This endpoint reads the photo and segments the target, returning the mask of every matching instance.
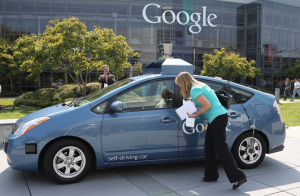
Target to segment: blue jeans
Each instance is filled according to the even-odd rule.
[[[294,100],[296,93],[297,93],[300,98],[300,88],[296,89],[294,89],[291,101],[295,101]]]
[[[284,89],[284,100],[286,100],[287,93],[291,98],[291,89],[290,88],[288,89]]]

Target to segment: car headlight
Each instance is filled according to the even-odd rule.
[[[50,119],[49,117],[39,117],[41,118],[37,118],[32,120],[25,123],[16,130],[13,135],[18,136],[22,135],[26,133],[35,127]]]

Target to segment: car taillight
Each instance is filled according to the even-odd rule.
[[[282,118],[280,109],[278,103],[277,104],[276,99],[273,104],[274,107],[279,117],[281,122],[282,122]]]

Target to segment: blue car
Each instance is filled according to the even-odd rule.
[[[196,118],[195,127],[187,127],[177,114],[175,110],[182,105],[183,98],[180,94],[180,89],[175,83],[175,78],[179,72],[188,68],[187,67],[166,64],[163,73],[144,75],[125,79],[80,99],[39,110],[20,119],[15,123],[13,131],[4,142],[4,150],[7,156],[8,163],[13,169],[36,172],[43,168],[50,178],[59,183],[73,183],[82,180],[92,167],[103,168],[145,164],[169,163],[185,161],[196,161],[205,159],[204,148],[204,140],[208,123],[206,117],[202,115]],[[195,75],[196,79],[205,83],[213,89],[221,89],[233,95],[233,99],[228,114],[229,119],[227,127],[227,144],[240,168],[256,168],[263,160],[266,153],[273,153],[283,150],[286,133],[285,124],[282,120],[280,110],[274,96],[254,89],[218,78],[214,78]]]

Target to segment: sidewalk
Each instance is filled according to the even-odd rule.
[[[50,195],[57,196],[97,196],[101,195],[112,196],[145,196],[149,195],[164,196],[207,196],[224,196],[246,196],[250,195],[257,196],[267,195],[278,196],[300,196],[300,164],[299,160],[300,154],[300,126],[298,127],[291,127],[287,129],[287,133],[284,151],[268,155],[266,157],[262,164],[255,169],[243,170],[247,176],[248,182],[235,190],[231,190],[232,184],[229,183],[221,164],[219,168],[220,177],[217,182],[206,183],[200,182],[200,178],[204,176],[204,162],[194,162],[127,167],[105,169],[103,170],[94,170],[82,181],[76,184],[62,185],[56,184],[43,173],[37,174],[33,172],[29,172],[15,171],[9,168],[6,162],[6,156],[0,147],[0,196],[27,196],[27,195],[40,196]]]

